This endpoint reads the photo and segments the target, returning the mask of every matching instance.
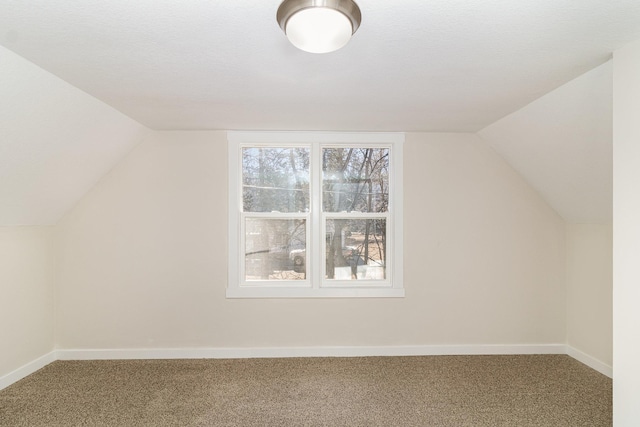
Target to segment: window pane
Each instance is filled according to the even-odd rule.
[[[242,155],[243,212],[305,212],[309,210],[309,160],[310,150],[306,148],[243,148]]]
[[[247,218],[245,224],[245,277],[246,281],[257,280],[304,280],[306,272],[306,220],[300,219],[277,219]]]
[[[326,223],[326,271],[325,278],[339,280],[384,280],[386,276],[386,238],[387,234],[386,219],[328,219]]]
[[[389,180],[389,148],[324,148],[322,152],[323,190],[323,211],[328,212],[387,212],[388,208]]]

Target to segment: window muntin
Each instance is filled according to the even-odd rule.
[[[341,134],[309,132],[229,132],[230,149],[229,153],[231,173],[229,183],[229,243],[230,263],[227,297],[396,297],[404,295],[402,284],[402,207],[401,180],[402,134]]]

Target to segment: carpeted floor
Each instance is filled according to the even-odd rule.
[[[459,356],[203,360],[58,361],[0,392],[0,426],[7,426],[318,426],[519,426],[612,426],[612,380],[565,355],[520,355],[515,356]]]

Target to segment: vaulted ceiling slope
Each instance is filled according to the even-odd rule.
[[[0,48],[0,226],[31,225],[46,225],[56,223],[67,210],[72,206],[148,132],[145,127],[89,95],[74,87],[5,48]]]
[[[479,135],[497,151],[531,184],[564,219],[570,222],[607,222],[612,220],[612,61],[610,61],[590,71],[480,131]]]
[[[465,1],[437,0],[360,0],[363,24],[345,49],[323,56],[298,51],[287,41],[274,16],[281,0],[186,1],[168,0],[52,0],[0,1],[0,43],[6,47],[147,126],[156,129],[269,129],[316,130],[477,131],[608,60],[612,51],[640,37],[640,0],[501,0]]]
[[[488,0],[480,2],[360,0],[364,23],[347,47],[328,55],[307,54],[291,46],[275,21],[275,12],[281,0],[213,2],[209,0],[181,2],[175,0],[0,1],[0,226],[54,224],[151,129],[251,129],[480,132],[481,136],[510,162],[568,222],[595,222],[611,220],[611,65],[606,63],[614,50],[640,37],[640,0]]]

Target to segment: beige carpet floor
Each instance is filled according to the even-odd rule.
[[[520,355],[515,356],[455,356],[209,360],[57,361],[0,392],[0,426],[12,426],[338,426],[612,426],[612,380],[565,355]]]

